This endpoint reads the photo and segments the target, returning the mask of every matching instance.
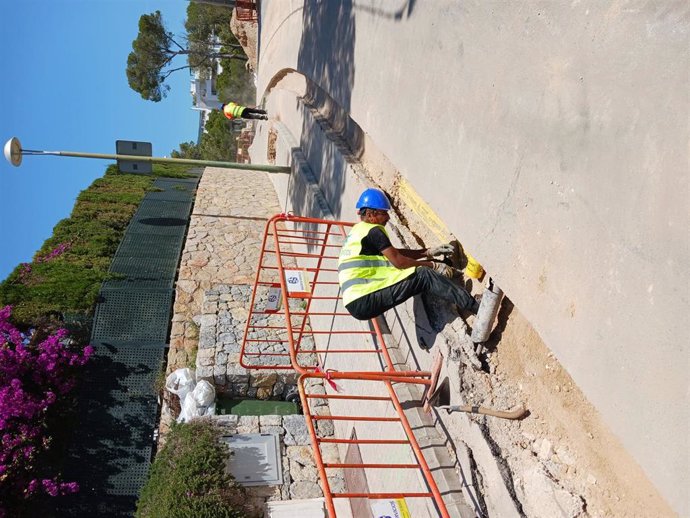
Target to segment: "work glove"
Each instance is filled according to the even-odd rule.
[[[432,269],[441,275],[450,279],[451,278],[458,276],[460,272],[456,269],[444,263],[440,262],[432,262]]]
[[[454,246],[451,244],[445,244],[427,249],[426,254],[427,258],[432,258],[439,255],[447,256],[448,255],[452,255],[454,252]]]

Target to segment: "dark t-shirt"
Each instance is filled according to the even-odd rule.
[[[369,232],[366,237],[363,238],[361,242],[362,244],[361,255],[383,255],[382,251],[392,245],[389,239],[380,227],[374,227]]]

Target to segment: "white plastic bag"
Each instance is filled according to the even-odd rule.
[[[191,394],[194,399],[199,407],[208,407],[213,404],[215,404],[215,390],[213,386],[206,380],[200,380],[194,389]]]
[[[187,422],[196,417],[211,416],[215,414],[215,388],[207,380],[200,380],[194,389],[186,396],[182,402],[182,407],[181,412],[177,420],[178,423]]]
[[[194,389],[196,384],[194,372],[188,368],[181,368],[176,370],[167,376],[165,386],[170,393],[178,395],[182,404],[184,401],[185,397]]]

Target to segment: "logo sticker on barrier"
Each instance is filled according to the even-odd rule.
[[[310,284],[308,279],[307,272],[301,269],[295,269],[291,270],[285,270],[285,280],[289,297],[298,298],[302,298],[309,297],[311,294]]]
[[[399,499],[375,500],[370,500],[370,506],[375,518],[410,518],[409,511],[404,498],[397,498]]]
[[[275,313],[279,311],[281,306],[282,297],[281,296],[281,287],[279,283],[275,283],[269,287],[268,292],[267,301],[265,309],[265,313]]]

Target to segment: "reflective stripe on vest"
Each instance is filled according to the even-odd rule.
[[[367,236],[370,230],[375,227],[379,228],[388,236],[384,226],[362,222],[353,226],[340,252],[338,263],[338,277],[343,299],[345,305],[361,297],[397,283],[414,273],[415,267],[399,269],[392,265],[385,256],[381,255],[366,256],[361,254],[362,246],[361,240]]]
[[[246,108],[233,102],[229,102],[231,103],[226,104],[223,110],[227,118],[231,119],[236,118],[240,118],[243,111]]]

